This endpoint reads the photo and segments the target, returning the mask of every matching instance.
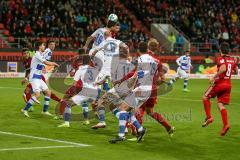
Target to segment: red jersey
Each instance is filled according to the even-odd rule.
[[[226,71],[217,77],[215,81],[215,84],[226,84],[231,85],[231,76],[233,72],[234,72],[237,65],[235,59],[233,57],[227,56],[222,56],[217,59],[217,67],[219,71],[220,66],[224,64],[226,65]]]
[[[23,62],[23,63],[25,70],[25,77],[28,77],[29,73],[30,75],[30,70],[32,58],[30,57],[26,59],[24,57]]]
[[[30,57],[26,59],[23,59],[23,63],[25,70],[30,69],[32,58]]]
[[[111,36],[112,38],[116,38],[116,33],[112,32],[111,31]]]
[[[81,60],[78,56],[76,59],[74,59],[71,65],[72,66],[72,70],[70,71],[70,75],[72,78],[75,74],[75,73],[78,69],[81,64]]]

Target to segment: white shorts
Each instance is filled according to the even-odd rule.
[[[96,79],[95,83],[98,83],[103,82],[101,81],[108,79],[106,78],[111,76],[111,75],[110,71],[106,70],[104,70],[102,69],[99,73]]]
[[[152,86],[138,86],[140,87],[136,87],[130,94],[125,97],[124,101],[128,106],[132,108],[136,108],[140,107],[143,103],[147,101],[151,95],[152,90]],[[139,92],[140,90],[141,94],[139,95],[137,95]]]
[[[178,66],[177,72],[175,77],[182,78],[186,79],[187,78],[189,77],[188,73],[184,70],[179,67]]]
[[[32,79],[30,83],[31,83],[33,92],[36,93],[37,92],[46,91],[48,88],[47,84],[41,79]]]
[[[82,90],[76,95],[72,97],[72,101],[77,105],[81,105],[84,102],[91,102],[97,99],[99,92],[99,88],[97,87],[87,86],[84,85]]]
[[[72,97],[72,102],[73,100],[74,104],[79,105],[77,106],[81,105],[85,102],[90,102],[94,101],[94,99],[90,97],[80,95],[79,93],[78,95],[76,95]]]

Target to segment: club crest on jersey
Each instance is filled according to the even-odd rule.
[[[221,58],[220,63],[224,63],[224,59],[222,59]]]

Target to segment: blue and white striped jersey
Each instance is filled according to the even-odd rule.
[[[40,51],[36,51],[36,52],[32,59],[31,64],[31,69],[30,73],[29,78],[30,81],[34,79],[42,79],[42,70],[44,67],[44,63],[42,62],[46,61],[45,57],[44,57],[43,53],[39,52]]]
[[[47,48],[48,49],[45,49],[44,55],[43,55],[46,60],[50,61],[52,57],[52,53],[51,49]]]
[[[189,70],[192,65],[191,64],[191,60],[190,56],[182,55],[184,56],[179,57],[176,61],[179,66],[182,70]]]

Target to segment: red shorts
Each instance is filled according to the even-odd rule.
[[[218,84],[214,86],[210,86],[207,90],[206,89],[205,96],[209,98],[213,98],[217,97],[218,98],[218,102],[225,104],[229,104],[230,100],[231,89],[231,85],[223,84]]]
[[[150,97],[147,101],[142,104],[140,108],[154,108],[154,107],[157,102],[157,97]]]

